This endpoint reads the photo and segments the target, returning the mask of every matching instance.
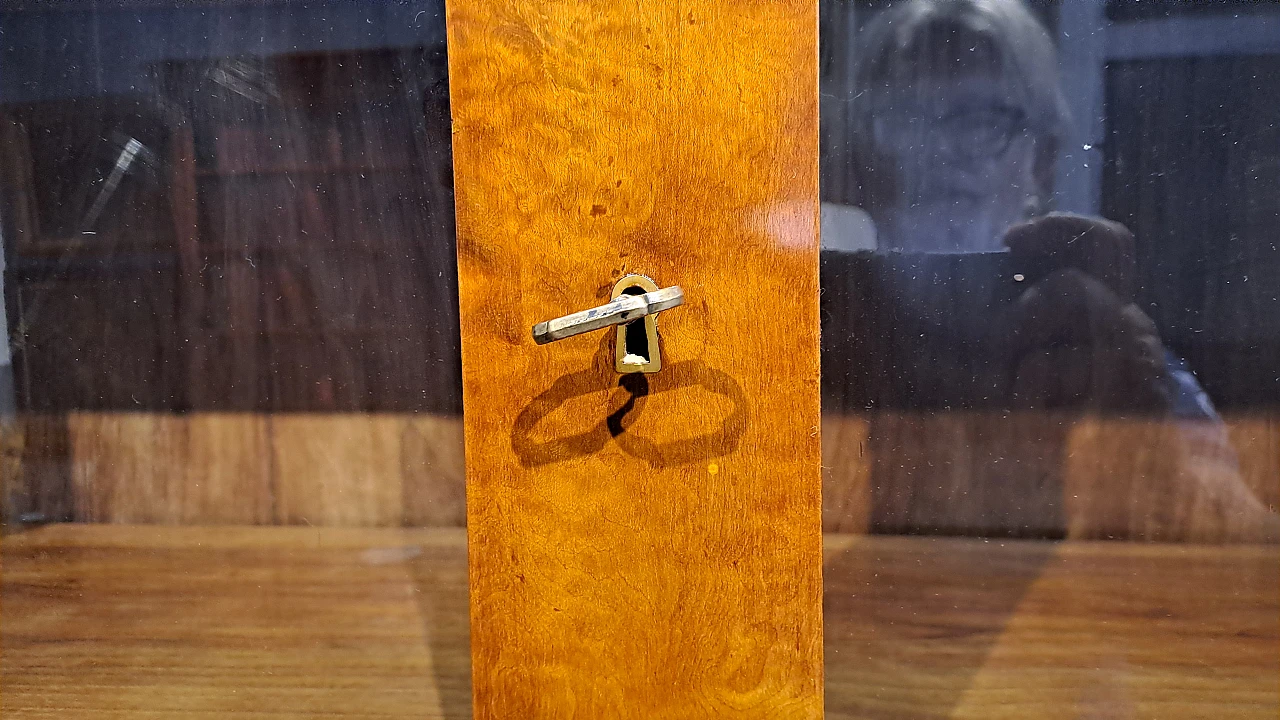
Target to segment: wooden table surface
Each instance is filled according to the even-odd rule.
[[[201,528],[53,525],[4,538],[0,710],[5,718],[172,718],[255,717],[468,718],[470,706],[465,536],[462,530],[361,530],[251,527]],[[827,718],[1276,718],[1280,708],[1280,547],[1227,547],[828,536],[825,545]]]

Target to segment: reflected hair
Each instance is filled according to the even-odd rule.
[[[1055,47],[1047,31],[1022,0],[903,0],[876,15],[858,36],[851,114],[854,150],[865,166],[875,154],[872,145],[874,116],[897,102],[903,89],[914,86],[920,78],[950,73],[976,72],[993,75],[1021,104],[1030,129],[1045,152],[1040,173],[1046,189],[1051,185],[1052,157],[1070,118],[1059,83]]]

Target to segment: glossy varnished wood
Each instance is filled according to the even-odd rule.
[[[6,718],[298,718],[319,716],[464,720],[471,717],[465,535],[461,529],[403,530],[56,525],[4,538],[0,672],[0,712]],[[827,716],[835,718],[1107,718],[1111,719],[1274,718],[1279,710],[1280,550],[1273,547],[852,537],[826,537]]]
[[[821,714],[820,525],[817,264],[817,91],[815,6],[807,2],[488,2],[457,0],[448,4],[449,41],[461,307],[477,717],[817,717]],[[619,385],[609,332],[582,336],[539,347],[529,335],[533,324],[600,304],[625,273],[640,273],[685,290],[685,306],[659,315],[664,369]]]

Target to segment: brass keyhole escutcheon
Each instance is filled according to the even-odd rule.
[[[623,277],[613,287],[610,302],[604,305],[539,323],[531,329],[535,343],[542,345],[595,330],[616,326],[616,350],[615,369],[620,373],[653,373],[659,371],[662,366],[656,320],[657,313],[683,304],[683,291],[677,286],[661,289],[647,276],[632,274]]]
[[[648,314],[642,317],[619,325],[616,330],[615,353],[615,369],[620,373],[656,373],[662,366],[656,314]],[[658,291],[658,286],[647,276],[631,274],[620,279],[612,288],[611,299],[615,300],[625,295],[640,295]]]

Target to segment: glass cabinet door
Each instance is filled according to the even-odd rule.
[[[0,346],[0,712],[4,717],[721,718],[1274,718],[1280,706],[1280,44],[1280,5],[1232,0],[784,0],[780,2],[493,0],[0,0],[0,235],[5,343]]]

